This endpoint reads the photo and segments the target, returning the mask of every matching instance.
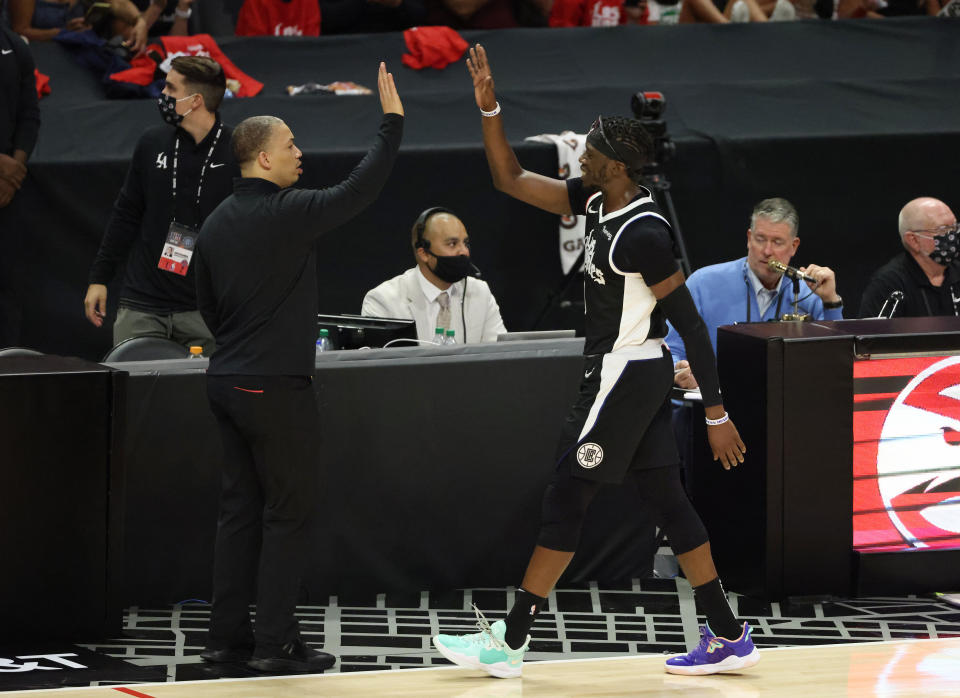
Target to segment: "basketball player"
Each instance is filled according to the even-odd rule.
[[[667,659],[666,671],[681,674],[707,674],[744,669],[760,661],[747,623],[739,624],[731,612],[712,560],[707,534],[682,487],[671,422],[669,396],[673,380],[673,362],[664,342],[668,318],[688,346],[689,360],[701,387],[713,456],[727,469],[743,462],[744,445],[722,405],[715,361],[710,339],[674,258],[670,228],[648,190],[636,183],[653,145],[639,121],[599,117],[589,132],[585,154],[581,157],[582,177],[561,181],[526,171],[519,164],[505,136],[491,71],[484,49],[479,44],[470,51],[468,64],[481,114],[485,149],[495,187],[516,198],[556,214],[586,214],[584,272],[586,315],[584,375],[577,398],[565,422],[557,452],[557,469],[543,497],[541,531],[514,604],[506,619],[489,624],[477,610],[480,633],[462,636],[437,635],[433,640],[439,652],[454,663],[504,678],[520,677],[530,629],[547,596],[574,555],[586,509],[603,483],[629,482],[666,533],[707,620],[699,646],[686,655]]]

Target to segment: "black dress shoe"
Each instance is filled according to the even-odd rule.
[[[330,668],[335,664],[337,658],[330,654],[309,648],[303,641],[298,639],[284,645],[277,654],[267,657],[256,657],[247,662],[247,666],[257,671],[267,673],[318,673]]]
[[[212,663],[234,663],[245,662],[251,659],[253,653],[251,647],[240,647],[236,648],[224,648],[220,649],[206,648],[199,654],[204,661]]]

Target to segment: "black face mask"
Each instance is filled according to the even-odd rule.
[[[175,126],[179,126],[186,115],[177,113],[176,110],[176,105],[179,100],[169,95],[161,93],[157,101],[157,106],[164,121],[169,124]],[[192,95],[182,99],[188,99]]]
[[[428,252],[437,260],[436,266],[432,270],[437,277],[446,282],[451,283],[455,283],[470,275],[473,270],[473,266],[468,255],[438,256]]]
[[[958,232],[956,229],[951,232],[944,234],[933,236],[935,248],[929,255],[933,261],[943,266],[948,266],[960,257],[960,240],[958,240]]]

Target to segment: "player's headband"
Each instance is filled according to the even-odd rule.
[[[604,129],[603,120],[603,116],[598,116],[587,135],[586,142],[607,157],[614,160],[622,162],[629,167],[634,168],[637,157],[627,157],[621,154],[623,146],[614,139],[609,138]],[[617,145],[621,145],[619,150]]]

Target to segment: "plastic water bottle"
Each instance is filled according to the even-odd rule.
[[[455,337],[455,330],[451,329],[447,329],[444,344],[447,345],[454,345],[457,343]]]
[[[445,337],[445,333],[444,328],[437,327],[435,331],[435,335],[433,341],[434,344],[439,345],[444,345],[446,342]]]
[[[329,329],[321,329],[319,332],[319,336],[316,345],[316,353],[327,352],[333,349],[331,341],[329,337]]]
[[[202,347],[198,345],[193,345],[189,347],[190,354],[189,359],[203,359],[204,357],[202,353]]]

